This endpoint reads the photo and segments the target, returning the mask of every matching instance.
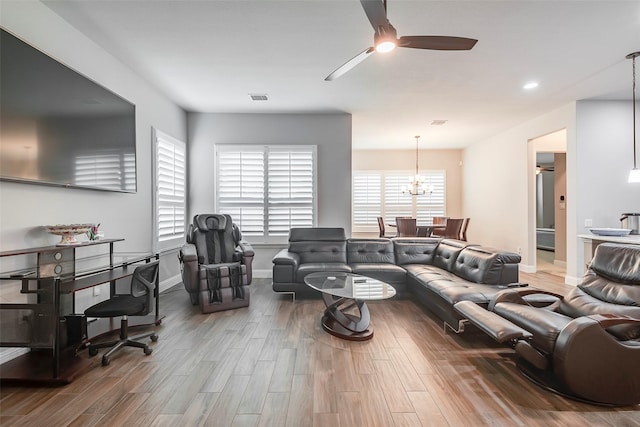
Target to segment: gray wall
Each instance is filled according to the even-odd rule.
[[[577,105],[577,161],[579,166],[577,170],[577,191],[578,215],[577,228],[579,233],[589,232],[584,226],[585,219],[593,219],[593,227],[620,227],[620,214],[624,212],[640,212],[640,184],[631,184],[627,182],[629,172],[633,165],[633,128],[632,107],[630,101],[579,101]],[[640,103],[637,103],[636,108],[640,108]]]
[[[188,204],[189,218],[196,214],[214,211],[215,194],[214,181],[215,174],[214,167],[214,144],[317,145],[317,188],[318,227],[344,227],[347,235],[351,235],[351,163],[352,149],[351,142],[352,126],[351,115],[346,113],[328,114],[236,114],[188,113],[188,132],[189,136],[188,153],[189,192]],[[256,255],[254,268],[258,271],[258,276],[263,276],[271,270],[271,258],[280,246],[266,245],[255,247]]]

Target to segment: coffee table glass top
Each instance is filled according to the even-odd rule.
[[[360,300],[381,300],[391,298],[396,294],[396,290],[390,285],[382,281],[364,276],[351,273],[337,272],[319,272],[307,275],[304,280],[307,285],[323,293],[330,294],[338,297],[355,299]]]

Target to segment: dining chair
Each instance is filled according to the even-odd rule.
[[[459,239],[463,220],[462,218],[458,219],[454,218],[448,218],[443,232],[438,230],[434,235],[437,237],[441,237],[451,239]]]
[[[397,237],[417,237],[417,232],[416,219],[414,218],[400,217],[396,217],[397,233]]]
[[[437,216],[433,217],[433,225],[445,225],[449,217],[441,216]]]
[[[383,217],[378,216],[377,219],[379,230],[379,237],[384,238],[382,237],[386,237],[385,234],[385,226]]]
[[[467,229],[469,224],[470,218],[466,217],[468,218],[464,218],[459,235],[459,237],[458,239],[463,241],[467,241]]]

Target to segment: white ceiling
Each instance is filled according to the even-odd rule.
[[[388,18],[400,35],[449,35],[479,39],[472,51],[460,52],[397,49],[388,54],[375,54],[337,80],[327,83],[323,78],[339,66],[373,44],[373,30],[358,0],[239,1],[53,0],[44,4],[137,72],[187,111],[272,113],[287,112],[347,112],[353,115],[353,149],[413,148],[416,134],[422,135],[420,148],[461,148],[575,100],[592,98],[631,99],[631,61],[624,56],[640,49],[640,1],[536,1],[514,0],[492,1],[423,1],[388,0]],[[269,102],[251,102],[248,93],[269,94]],[[533,91],[522,90],[524,82],[535,80],[541,85]],[[445,126],[430,126],[432,120],[447,119]]]

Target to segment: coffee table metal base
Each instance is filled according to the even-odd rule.
[[[359,341],[370,340],[373,336],[373,331],[370,327],[370,315],[368,307],[364,301],[338,297],[323,293],[322,296],[326,307],[322,321],[323,329],[334,336],[348,340]],[[345,312],[355,307],[358,309],[359,315],[360,316]]]

